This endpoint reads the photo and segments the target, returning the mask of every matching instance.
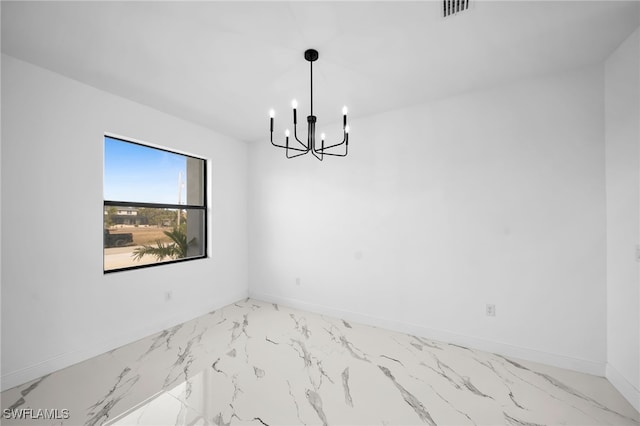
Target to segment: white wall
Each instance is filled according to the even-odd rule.
[[[604,106],[603,68],[599,66],[547,77],[532,79],[353,121],[349,156],[344,159],[329,158],[321,164],[311,156],[290,160],[266,141],[249,148],[249,175],[250,295],[260,298],[464,344],[488,350],[603,375],[606,358]],[[497,316],[485,317],[486,303],[496,304]],[[336,134],[340,124],[325,129]]]
[[[98,354],[247,296],[247,240],[246,221],[247,149],[245,144],[146,107],[120,98],[10,57],[2,55],[2,390]],[[208,259],[105,275],[102,271],[102,210],[103,132],[126,136],[209,159],[209,184],[210,226]],[[173,291],[173,300],[165,302],[164,293]]]
[[[636,246],[640,241],[640,30],[636,30],[608,59],[605,65],[606,149],[607,243],[607,377],[634,405],[640,411],[640,266],[636,261]]]

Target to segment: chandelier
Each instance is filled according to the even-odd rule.
[[[293,136],[295,140],[292,145],[289,142],[290,133],[289,129],[285,129],[285,141],[284,145],[277,144],[273,141],[274,119],[275,113],[273,109],[270,110],[270,138],[271,144],[279,148],[285,149],[287,158],[294,158],[311,152],[318,160],[322,161],[325,155],[343,157],[347,155],[348,149],[348,141],[349,127],[347,124],[347,108],[345,105],[342,110],[343,118],[343,140],[336,144],[325,146],[325,134],[321,132],[319,147],[317,146],[315,132],[317,118],[313,113],[313,62],[318,59],[318,51],[313,49],[307,49],[304,54],[305,59],[310,63],[310,100],[310,114],[307,118],[307,140],[305,145],[297,136],[297,100],[292,100],[293,118]],[[329,152],[326,151],[342,145],[345,147],[343,153]]]

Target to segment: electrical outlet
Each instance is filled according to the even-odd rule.
[[[486,307],[486,316],[495,316],[496,312],[495,311],[495,305],[493,304],[487,304]]]
[[[170,290],[165,292],[165,301],[167,302],[171,300],[172,300],[172,291]]]
[[[297,286],[300,286],[301,284],[301,279],[298,277],[297,276],[295,282]]]

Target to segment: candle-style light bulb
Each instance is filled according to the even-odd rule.
[[[321,133],[321,140],[325,140],[325,133]]]
[[[269,112],[270,118],[270,132],[273,133],[274,125],[274,117],[275,113],[273,109],[272,108]]]
[[[285,132],[285,136],[288,138],[290,136],[290,132],[289,129],[286,129]]]
[[[293,109],[296,109],[298,105],[297,100],[293,99],[295,100],[292,100],[291,104]]]
[[[348,110],[347,106],[343,106],[342,110],[342,114],[345,115],[347,115]]]

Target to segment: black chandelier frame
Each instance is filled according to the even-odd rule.
[[[325,146],[325,141],[324,134],[321,134],[321,138],[320,149],[316,145],[316,138],[315,134],[317,118],[313,113],[313,64],[319,57],[318,51],[314,49],[309,49],[304,52],[304,57],[310,64],[310,114],[307,118],[307,144],[303,143],[297,136],[297,104],[295,100],[292,102],[294,131],[293,136],[300,146],[290,146],[289,139],[290,134],[288,128],[285,132],[285,145],[276,144],[273,140],[274,122],[275,110],[270,110],[270,140],[272,145],[276,147],[286,149],[286,158],[293,158],[308,154],[310,151],[318,160],[322,161],[325,155],[331,156],[344,157],[348,155],[349,129],[347,122],[347,108],[343,106],[343,141],[332,145]],[[344,153],[328,152],[326,151],[344,145]]]

